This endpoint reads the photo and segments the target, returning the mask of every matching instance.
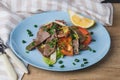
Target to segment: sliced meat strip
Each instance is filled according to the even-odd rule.
[[[73,48],[74,54],[79,54],[79,40],[77,39],[75,39],[71,42],[73,42]]]
[[[30,51],[31,50],[35,48],[35,47],[39,45],[48,38],[50,37],[50,34],[42,29],[43,28],[40,28],[37,34],[37,38],[33,40],[34,41],[30,43],[26,48],[26,49]]]
[[[79,37],[77,33],[74,29],[70,28],[69,29],[71,30],[72,42],[74,54],[79,54]]]
[[[57,40],[56,36],[56,32],[55,34],[51,35],[51,37],[49,37],[46,41],[44,50],[42,54],[44,55],[42,56],[48,57],[53,53],[55,52]]]

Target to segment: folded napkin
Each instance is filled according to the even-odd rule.
[[[69,9],[74,11],[80,14],[85,14],[83,15],[89,16],[93,19],[100,22],[101,23],[106,26],[111,26],[112,24],[113,12],[113,8],[111,4],[110,3],[104,4],[102,4],[99,2],[103,0],[0,0],[0,37],[4,40],[5,44],[8,40],[9,34],[13,28],[15,28],[18,23],[23,19],[34,14],[43,13],[41,12],[47,11],[62,10],[67,11]],[[6,77],[8,75],[3,71],[5,70],[2,61],[0,61],[0,80],[10,80],[8,79],[10,78]],[[11,62],[14,66],[15,69],[18,74],[19,79],[17,80],[21,80],[22,77],[24,73],[19,70],[19,68],[13,63],[15,62]]]

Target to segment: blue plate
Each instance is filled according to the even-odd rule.
[[[96,63],[102,59],[107,53],[110,47],[110,43],[111,43],[109,34],[105,28],[104,26],[97,22],[96,23],[93,28],[90,28],[89,31],[94,33],[91,37],[97,41],[93,42],[89,45],[95,52],[87,50],[85,51],[81,51],[79,55],[75,55],[71,57],[67,56],[66,56],[63,58],[59,59],[53,67],[48,66],[43,60],[42,57],[41,53],[36,49],[27,53],[25,48],[32,40],[36,38],[36,34],[39,29],[39,27],[35,28],[34,25],[38,25],[39,26],[55,20],[62,20],[66,21],[67,25],[72,25],[72,23],[70,21],[69,16],[67,12],[59,11],[53,11],[51,12],[47,12],[35,15],[24,20],[19,24],[17,26],[12,32],[10,36],[10,46],[16,55],[21,59],[29,64],[38,68],[47,70],[56,71],[69,71],[81,69],[88,67]],[[31,30],[34,35],[33,37],[29,37],[27,31],[27,29]],[[24,40],[28,42],[26,43],[22,44],[22,40]],[[79,59],[80,60],[79,62],[75,62],[75,59]],[[60,59],[61,60],[64,62],[61,64],[59,64]],[[59,66],[64,65],[64,67],[62,68]],[[86,60],[87,58],[87,61],[83,61]]]

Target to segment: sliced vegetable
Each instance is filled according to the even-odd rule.
[[[92,39],[91,34],[88,32],[89,31],[83,28],[79,27],[78,28],[81,32],[86,38],[84,42],[82,43],[85,45],[89,45]]]
[[[55,64],[56,60],[56,52],[55,52],[49,57],[51,58],[44,57],[43,55],[43,60],[46,64],[51,65]]]
[[[72,44],[72,40],[71,36],[67,37],[64,37],[59,39],[58,41],[58,45],[62,54],[65,55],[69,56],[73,56],[73,49]]]
[[[59,48],[57,48],[56,52],[57,56],[57,59],[62,58],[63,58],[64,55],[61,53]]]

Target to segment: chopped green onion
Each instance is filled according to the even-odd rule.
[[[89,47],[88,50],[91,51],[92,51],[92,48]]]
[[[73,65],[77,65],[74,63],[73,61]]]
[[[84,67],[84,64],[81,64],[81,67]]]
[[[97,50],[93,50],[94,54],[96,51]]]
[[[93,39],[90,41],[94,42],[97,40]]]
[[[37,26],[39,25],[34,25],[35,28],[39,27]]]
[[[26,41],[24,40],[22,40],[22,43],[26,43]]]
[[[91,35],[95,34],[93,33],[95,32],[90,32]]]
[[[88,64],[87,60],[85,63],[84,61],[84,64]]]
[[[26,53],[29,53],[28,49],[27,51],[26,49]]]
[[[83,61],[87,61],[87,59],[85,58],[83,58]]]
[[[62,64],[64,62],[61,60],[57,63]]]
[[[76,62],[77,62],[81,61],[78,59],[73,60]]]
[[[63,68],[66,66],[62,65],[59,67]]]
[[[28,29],[27,28],[27,32],[30,38],[31,37],[33,36],[33,33]]]
[[[49,64],[49,67],[55,67],[51,64]]]

